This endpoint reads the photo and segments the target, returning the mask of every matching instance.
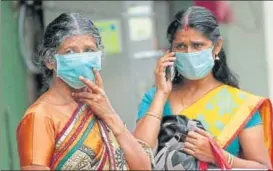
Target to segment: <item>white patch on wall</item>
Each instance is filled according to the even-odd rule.
[[[152,29],[153,31],[152,21],[150,17],[134,17],[130,18],[128,22],[129,22],[129,30],[130,40],[133,41],[141,41],[149,39],[152,37]]]

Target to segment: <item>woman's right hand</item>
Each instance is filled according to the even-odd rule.
[[[176,59],[175,54],[176,53],[172,52],[167,51],[167,53],[166,51],[163,57],[162,57],[158,60],[156,68],[154,73],[155,75],[155,79],[157,91],[160,91],[167,95],[171,92],[172,88],[172,83],[170,79],[166,80],[166,72],[165,72],[167,67],[169,66],[173,66]]]

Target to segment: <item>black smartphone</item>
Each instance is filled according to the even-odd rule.
[[[174,66],[169,66],[167,67],[165,73],[166,71],[166,80],[169,81],[169,80],[173,81],[174,77]]]
[[[166,71],[165,69],[166,75],[166,80],[169,81],[169,80],[173,81],[174,77],[174,66],[170,66],[166,67]],[[169,49],[169,52],[171,52],[172,48],[171,46]]]

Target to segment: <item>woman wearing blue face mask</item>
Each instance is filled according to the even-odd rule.
[[[220,35],[219,26],[214,15],[203,7],[190,7],[185,11],[181,11],[176,14],[174,19],[167,29],[167,37],[171,47],[171,51],[167,52],[158,62],[155,72],[155,76],[156,86],[146,92],[139,107],[137,127],[134,133],[136,137],[144,141],[153,148],[156,147],[162,117],[168,115],[183,115],[191,119],[195,119],[199,120],[208,132],[198,129],[193,132],[189,132],[185,141],[185,145],[184,152],[188,153],[201,161],[217,164],[215,157],[211,149],[207,136],[212,136],[223,150],[223,152],[228,164],[233,168],[271,168],[273,161],[272,107],[270,101],[265,98],[256,96],[239,89],[237,80],[228,67],[225,54],[222,47],[223,41]],[[166,76],[166,67],[174,67],[174,78]]]
[[[137,170],[150,170],[151,166],[149,149],[141,142],[134,138],[127,129],[118,115],[112,107],[103,89],[102,80],[99,73],[101,69],[101,60],[103,48],[98,30],[92,22],[78,13],[64,13],[59,16],[47,26],[41,48],[39,61],[45,78],[47,83],[51,83],[49,89],[32,105],[27,110],[17,129],[17,139],[21,170],[126,170],[130,169]]]

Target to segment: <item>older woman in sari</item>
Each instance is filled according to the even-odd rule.
[[[203,7],[191,7],[184,11],[179,11],[169,26],[167,31],[167,35],[171,48],[158,62],[155,73],[156,86],[146,92],[139,107],[137,127],[134,133],[135,136],[145,142],[152,148],[156,147],[162,116],[177,114],[178,115],[184,115],[191,119],[196,119],[200,121],[208,132],[199,129],[189,132],[185,142],[185,152],[204,162],[216,163],[215,158],[211,149],[207,136],[212,136],[223,150],[228,163],[234,168],[272,168],[273,160],[273,153],[272,108],[270,101],[266,98],[254,95],[239,89],[237,81],[233,74],[229,70],[224,52],[222,47],[223,41],[220,35],[219,26],[214,15]],[[174,69],[174,78],[172,78],[170,73],[172,66]],[[169,70],[165,71],[168,66]]]
[[[101,51],[103,48],[98,30],[92,22],[78,13],[64,13],[59,16],[47,26],[44,37],[40,53],[40,60],[45,78],[52,78],[50,88],[32,105],[27,110],[17,129],[17,139],[20,164],[22,170],[91,170],[151,170],[151,162],[149,158],[149,149],[145,148],[146,146],[133,137],[115,111],[112,107],[103,89],[102,80],[99,73],[101,69]]]

